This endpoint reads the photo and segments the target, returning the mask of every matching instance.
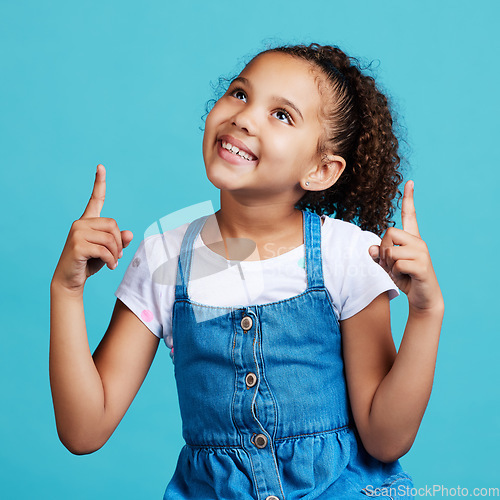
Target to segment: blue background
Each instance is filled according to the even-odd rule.
[[[72,456],[57,439],[48,378],[49,284],[72,221],[81,216],[90,195],[97,163],[107,167],[107,195],[102,215],[115,218],[122,229],[133,230],[135,238],[115,272],[105,268],[87,283],[84,300],[90,345],[94,350],[108,324],[115,299],[113,294],[147,227],[161,216],[208,199],[218,208],[218,193],[205,177],[201,151],[201,117],[219,75],[235,75],[245,62],[268,43],[313,42],[337,44],[350,54],[376,61],[378,80],[391,96],[407,130],[409,177],[414,178],[417,211],[421,232],[429,247],[447,304],[433,393],[414,446],[401,461],[419,486],[500,487],[498,450],[500,443],[498,285],[498,175],[499,51],[498,23],[500,7],[497,1],[293,1],[211,2],[123,1],[0,1],[0,97],[1,229],[0,479],[2,499],[160,498],[174,468],[182,443],[177,399],[168,351],[162,344],[145,383],[119,427],[104,448],[89,456]],[[403,296],[392,303],[394,336],[398,343],[405,324],[406,300]]]

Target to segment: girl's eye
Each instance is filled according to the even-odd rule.
[[[234,97],[245,102],[247,98],[245,92],[240,89],[236,89],[230,94]]]
[[[287,111],[281,109],[276,111],[272,114],[279,120],[285,123],[292,124],[293,122],[290,115]]]

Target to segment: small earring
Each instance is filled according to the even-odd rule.
[[[306,182],[305,185],[308,186],[309,186],[309,182]]]

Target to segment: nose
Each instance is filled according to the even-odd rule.
[[[249,135],[254,135],[257,127],[256,112],[255,108],[248,104],[243,108],[241,109],[233,115],[232,124],[238,128],[245,132]]]

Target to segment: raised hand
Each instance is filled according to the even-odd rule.
[[[92,195],[82,216],[72,224],[68,237],[53,277],[52,281],[72,292],[83,293],[83,289],[86,279],[97,272],[106,264],[109,269],[115,269],[118,264],[118,260],[123,254],[123,248],[127,247],[133,238],[133,234],[129,231],[120,231],[114,219],[101,217],[100,214],[104,203],[106,190],[106,172],[103,165],[98,164]]]
[[[405,185],[402,206],[402,220],[403,230],[391,227],[386,231],[380,246],[371,246],[369,252],[373,259],[379,263],[388,273],[400,290],[408,296],[410,307],[416,310],[423,311],[430,310],[442,306],[443,302],[441,291],[434,271],[427,246],[420,236],[417,222],[413,196],[414,190],[413,181],[408,181]]]

